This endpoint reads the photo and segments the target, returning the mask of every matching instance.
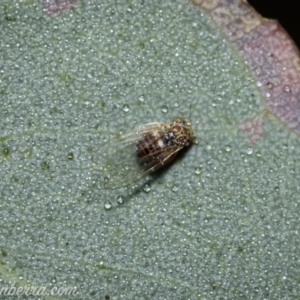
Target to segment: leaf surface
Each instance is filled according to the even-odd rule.
[[[0,4],[1,37],[0,68],[0,170],[2,177],[0,184],[0,287],[46,287],[46,299],[67,299],[71,296],[54,293],[57,288],[75,288],[75,299],[261,299],[295,299],[299,292],[299,153],[299,57],[296,49],[277,23],[263,20],[243,1],[111,1],[5,1]],[[191,121],[198,141],[164,169],[127,187],[111,191],[102,188],[103,162],[101,147],[108,139],[116,138],[148,122],[166,122],[182,114]]]

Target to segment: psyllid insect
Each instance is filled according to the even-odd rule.
[[[194,138],[194,132],[189,122],[180,117],[176,117],[169,123],[165,123],[155,122],[140,126],[135,130],[118,138],[113,139],[107,143],[101,148],[101,152],[104,157],[104,161],[102,169],[107,175],[105,177],[104,187],[108,189],[113,189],[128,185],[144,176],[153,172],[170,163],[181,149],[190,145]]]

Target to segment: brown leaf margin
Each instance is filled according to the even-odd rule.
[[[214,21],[220,28],[228,39],[241,54],[252,73],[262,93],[265,107],[262,110],[262,117],[267,113],[271,113],[289,128],[299,134],[300,131],[300,51],[287,33],[276,20],[269,20],[262,17],[244,0],[192,0],[193,4],[198,6],[207,11]],[[242,125],[241,129],[247,131],[247,127],[251,133],[249,122],[247,122],[247,126]],[[255,141],[259,140],[256,129],[256,135],[250,139]],[[263,121],[258,122],[263,126]],[[253,125],[257,124],[256,120]]]

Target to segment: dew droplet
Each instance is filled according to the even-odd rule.
[[[201,173],[201,168],[200,167],[196,167],[195,169],[195,173],[196,175],[200,175]]]
[[[268,92],[264,95],[268,98],[272,97],[271,96],[271,93]]]
[[[144,95],[140,95],[142,96],[139,96],[138,100],[143,103],[145,100]]]
[[[147,193],[149,193],[151,191],[151,187],[147,184],[145,184],[143,188],[143,191]]]
[[[289,85],[285,85],[283,90],[285,91],[283,92],[290,93],[291,91],[291,89]]]
[[[231,150],[230,146],[226,146],[225,149],[226,152],[230,152]]]
[[[124,105],[123,107],[123,111],[126,112],[130,111],[129,110],[129,106],[128,105]]]
[[[106,202],[104,205],[105,209],[107,210],[111,209],[112,206],[110,202]]]
[[[72,160],[74,156],[72,152],[71,152],[69,153],[68,154],[68,159],[71,160]]]
[[[179,105],[179,104],[176,100],[174,103],[174,107],[178,107]]]
[[[167,106],[163,106],[161,110],[163,113],[167,113],[168,111],[168,110]]]
[[[121,205],[122,204],[124,203],[124,200],[122,196],[118,196],[117,199],[117,203]]]
[[[250,155],[253,153],[253,148],[249,147],[246,151],[247,154]]]
[[[172,188],[173,193],[174,192],[177,192],[178,190],[178,188],[175,184]]]

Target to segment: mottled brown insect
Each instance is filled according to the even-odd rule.
[[[158,123],[160,122],[151,123],[141,126],[132,132],[109,142],[103,147],[102,152],[104,156],[104,161],[102,169],[106,174],[104,186],[109,189],[118,188],[129,184],[137,180],[145,175],[155,171],[172,161],[179,151],[190,144],[194,137],[194,132],[190,124],[182,118],[176,117],[169,123]]]

